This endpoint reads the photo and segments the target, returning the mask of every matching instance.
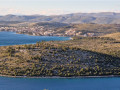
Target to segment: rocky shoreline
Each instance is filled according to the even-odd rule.
[[[18,78],[48,78],[52,79],[53,78],[64,79],[68,78],[66,79],[79,78],[109,78],[116,77],[120,77],[120,75],[107,75],[103,76],[105,75],[101,76],[75,76],[67,77],[53,76],[42,76],[38,77],[34,76],[33,77],[25,76],[14,76],[4,75],[0,75],[0,77],[5,77]]]

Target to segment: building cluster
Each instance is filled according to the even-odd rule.
[[[39,35],[43,35],[48,36],[53,34],[54,32],[53,28],[47,28],[43,26],[39,26],[35,27],[36,26],[32,27],[14,27],[10,26],[12,27],[0,27],[0,31],[10,31],[22,34],[36,35],[41,36]]]
[[[15,32],[21,34],[27,34],[37,36],[78,36],[91,37],[95,36],[95,33],[90,33],[88,32],[83,34],[82,31],[80,31],[75,28],[71,28],[62,32],[57,31],[56,28],[41,26],[28,26],[24,27],[16,26],[18,27],[12,26],[7,26],[3,27],[4,26],[0,27],[0,31],[10,31]]]

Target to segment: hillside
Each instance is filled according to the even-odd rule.
[[[110,37],[73,37],[73,40],[69,41],[65,41],[57,42],[58,41],[54,42],[51,42],[51,44],[63,45],[64,47],[64,45],[69,46],[80,48],[84,50],[87,50],[100,53],[111,55],[115,57],[120,57],[120,41]]]
[[[105,37],[109,37],[117,40],[120,41],[120,32],[115,33],[109,34],[102,36]]]
[[[27,15],[29,16],[25,15],[12,15],[0,16],[0,21],[13,21],[28,22],[53,22],[68,23],[89,23],[104,24],[120,24],[120,13],[108,12],[103,12],[99,13],[76,13],[61,15],[43,16],[45,15]]]
[[[36,23],[24,22],[20,22],[22,23],[11,24],[13,23],[6,25],[8,26],[1,25],[0,27],[0,31],[12,31],[22,34],[36,35],[39,36],[71,36],[69,37],[78,36],[90,37],[97,36],[102,36],[108,34],[119,32],[120,32],[120,24],[69,24],[54,22],[42,22]]]
[[[36,76],[40,76],[44,77],[49,76],[71,77],[72,76],[93,76],[112,75],[120,75],[120,53],[119,55],[120,49],[120,43],[116,43],[115,44],[116,40],[108,38],[95,37],[91,38],[86,38],[76,37],[78,38],[74,38],[74,40],[66,41],[57,41],[43,42],[39,42],[34,45],[24,45],[12,46],[8,46],[0,47],[0,74],[2,75],[15,76],[30,76],[28,77]]]
[[[90,34],[95,34],[92,36],[99,36],[108,34],[118,32],[120,32],[120,25],[118,24],[73,24],[65,27],[63,27],[56,29],[56,32],[54,33],[62,33],[60,34],[65,33],[70,33],[72,37],[73,36],[81,36],[82,34],[82,36],[86,34],[89,36],[90,36],[92,35]],[[88,35],[89,33],[90,35]]]
[[[43,26],[49,28],[58,28],[68,26],[69,24],[64,23],[52,22],[37,22],[39,23],[34,23],[33,26]]]

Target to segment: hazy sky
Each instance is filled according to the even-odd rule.
[[[0,15],[13,14],[23,14],[27,15],[36,14],[46,15],[61,14],[71,13],[84,12],[120,12],[120,0],[0,0]]]

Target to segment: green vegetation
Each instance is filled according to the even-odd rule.
[[[62,43],[60,42],[54,42],[54,44],[65,45],[75,47],[80,48],[84,50],[87,50],[100,53],[111,55],[116,57],[120,57],[120,42],[117,38],[117,40],[113,38],[109,37],[73,37],[73,40],[69,41],[62,41]],[[52,41],[51,45],[53,43]]]
[[[0,47],[0,73],[1,75],[18,76],[31,76],[29,77],[36,76],[58,76],[62,77],[81,76],[93,76],[112,75],[120,75],[120,44],[118,40],[112,38],[106,37],[74,37],[74,39],[69,41],[58,41],[42,42],[38,42],[34,45],[26,45],[8,46]]]

